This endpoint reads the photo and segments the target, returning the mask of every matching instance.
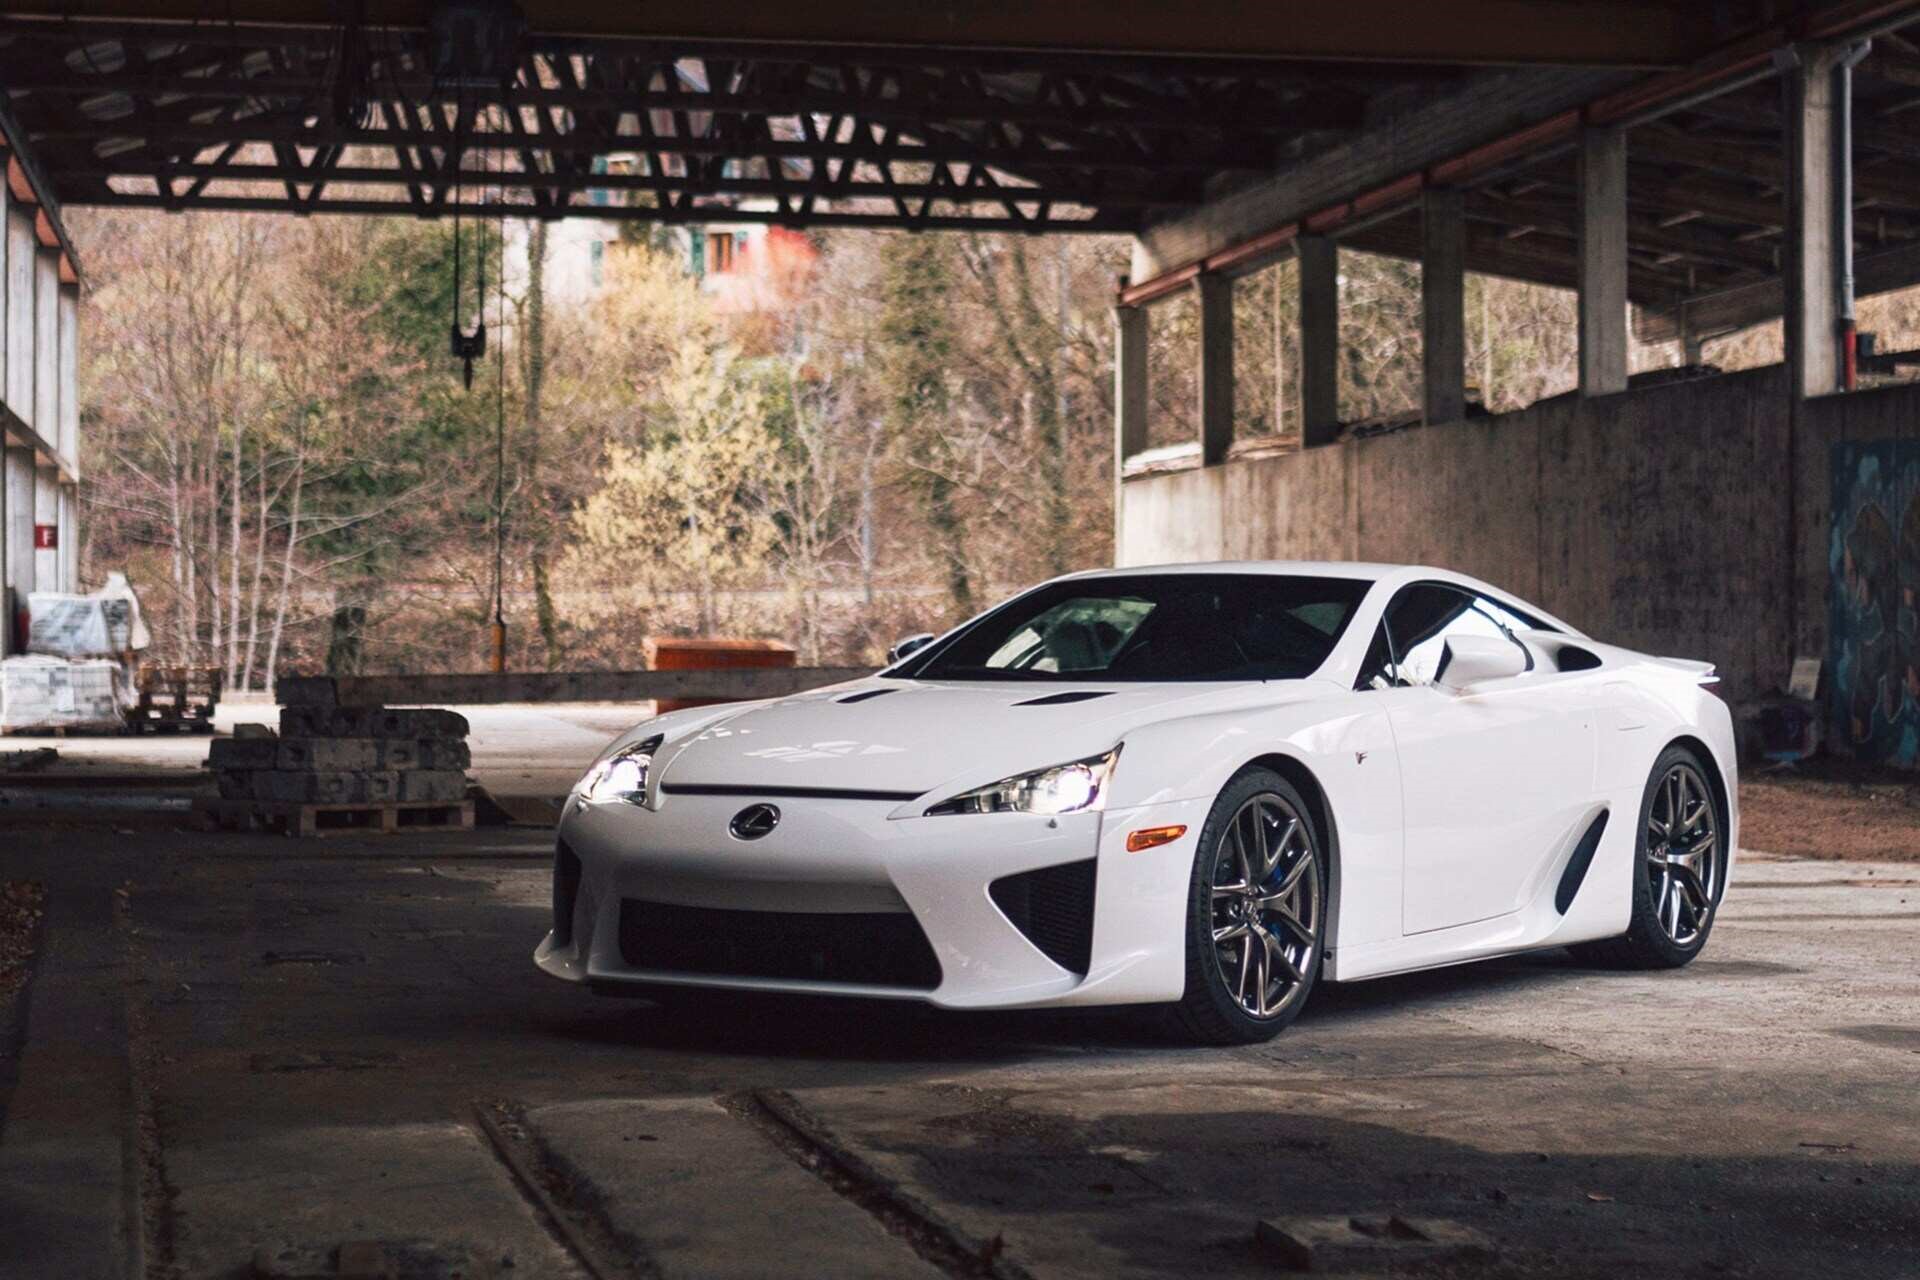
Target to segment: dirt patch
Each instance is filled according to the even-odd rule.
[[[1749,850],[1825,860],[1871,860],[1920,863],[1920,779],[1876,774],[1854,778],[1777,772],[1741,779],[1741,845]]]
[[[25,985],[43,908],[44,894],[42,887],[35,881],[0,881],[0,1000],[11,997]]]
[[[6,1104],[12,1089],[21,1040],[22,991],[29,977],[44,907],[44,890],[37,882],[0,880],[0,1119],[4,1119]]]

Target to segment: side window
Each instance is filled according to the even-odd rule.
[[[1505,640],[1525,650],[1511,634],[1515,626],[1526,627],[1527,621],[1507,610],[1452,586],[1427,583],[1406,588],[1390,603],[1383,621],[1384,636],[1376,636],[1375,649],[1386,646],[1391,656],[1375,671],[1375,653],[1370,651],[1362,676],[1362,688],[1434,684],[1439,671],[1449,635],[1471,635]]]
[[[1547,626],[1540,620],[1507,607],[1484,596],[1476,596],[1477,607],[1510,633],[1528,630],[1558,630]]]
[[[1393,653],[1384,620],[1376,629],[1355,685],[1356,690],[1383,689],[1393,687]]]
[[[1433,683],[1440,666],[1447,634],[1470,627],[1474,616],[1471,596],[1450,587],[1422,583],[1409,589],[1396,599],[1386,614],[1386,622],[1396,655],[1395,683],[1401,685],[1425,685]],[[1497,630],[1488,625],[1485,631],[1497,635]]]

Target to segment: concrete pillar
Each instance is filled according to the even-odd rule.
[[[1337,246],[1330,238],[1304,235],[1296,243],[1299,269],[1302,443],[1307,447],[1333,442],[1339,426],[1338,397],[1338,287]]]
[[[59,591],[71,594],[79,592],[78,564],[77,489],[72,485],[65,485],[60,489],[58,503],[58,569],[56,583]]]
[[[12,526],[6,470],[5,428],[0,427],[0,658],[16,653],[13,619],[13,602],[11,584],[11,548]],[[0,194],[5,191],[5,183],[0,181]],[[0,348],[5,345],[0,339]]]
[[[1785,353],[1793,395],[1802,398],[1842,390],[1843,368],[1839,346],[1840,295],[1835,193],[1839,155],[1834,74],[1840,51],[1802,45],[1796,65],[1785,71],[1785,144],[1786,170],[1783,257]]]
[[[1115,448],[1113,485],[1114,563],[1120,564],[1124,516],[1122,490],[1127,459],[1145,449],[1147,443],[1148,375],[1148,316],[1143,307],[1114,307],[1115,356],[1114,361]]]
[[[78,475],[79,403],[77,393],[77,352],[79,336],[79,294],[77,286],[64,285],[59,288],[58,317],[60,419],[57,445],[70,475]]]
[[[1200,315],[1200,425],[1203,465],[1212,465],[1225,461],[1233,439],[1234,397],[1234,324],[1231,279],[1216,275],[1201,275],[1196,282]]]
[[[1627,142],[1623,129],[1589,127],[1582,132],[1578,160],[1579,203],[1578,322],[1579,358],[1579,391],[1585,397],[1625,391],[1628,381],[1627,284]]]
[[[1423,373],[1425,422],[1430,425],[1460,421],[1465,417],[1465,193],[1455,189],[1435,188],[1424,192],[1422,215]]]
[[[35,513],[35,456],[31,449],[9,445],[4,452],[5,516],[5,583],[7,590],[7,624],[11,652],[18,652],[22,646],[27,595],[34,589],[35,557],[33,528]]]
[[[60,481],[58,471],[40,467],[35,477],[34,591],[59,591],[58,533],[59,529]],[[53,545],[47,545],[42,531],[51,531]]]
[[[6,341],[5,398],[8,406],[26,424],[37,431],[35,391],[35,299],[37,242],[31,208],[10,202],[6,219],[5,309]]]
[[[41,248],[36,250],[34,260],[33,337],[33,358],[35,367],[33,420],[42,439],[58,448],[61,401],[59,327],[60,289],[58,277],[59,251]]]

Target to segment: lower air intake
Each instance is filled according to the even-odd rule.
[[[991,899],[1013,925],[1053,962],[1076,974],[1085,975],[1090,963],[1096,861],[1088,859],[1000,878],[989,885]]]
[[[939,986],[942,974],[938,959],[913,915],[903,912],[865,913],[789,913],[687,907],[626,898],[620,912],[620,949],[625,963],[645,970],[694,975],[797,980],[929,990]]]

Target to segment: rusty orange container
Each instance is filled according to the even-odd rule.
[[[702,638],[650,638],[643,643],[643,655],[647,668],[653,670],[717,670],[747,668],[793,668],[796,664],[796,651],[790,646],[777,641],[748,639]],[[665,698],[656,701],[656,711],[660,714],[691,707],[710,705],[721,700],[700,698]]]

